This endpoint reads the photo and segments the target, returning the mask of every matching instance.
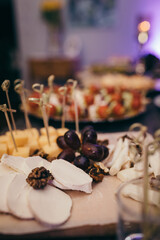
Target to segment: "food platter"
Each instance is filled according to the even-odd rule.
[[[108,123],[106,122],[110,123],[119,122],[133,119],[140,116],[145,113],[146,113],[147,109],[147,106],[145,106],[142,108],[137,112],[133,112],[127,115],[120,117],[110,117],[106,119],[102,119],[98,118],[92,119],[87,118],[79,119],[79,123],[86,124],[91,124]],[[42,118],[41,114],[37,114],[37,113],[28,109],[28,111],[29,115],[38,119],[42,119]],[[51,115],[49,118],[50,120],[54,120],[56,122],[61,122],[62,118],[57,116],[52,117]],[[65,121],[67,123],[75,123],[75,120],[73,119],[66,118]],[[21,110],[23,111],[22,107]]]
[[[65,96],[65,104],[63,107],[63,97],[59,93],[59,89],[49,94],[47,89],[45,90],[45,94],[48,95],[48,106],[46,106],[46,112],[49,118],[57,121],[61,121],[63,113],[66,122],[75,122],[75,100],[76,98],[77,106],[77,110],[79,122],[84,123],[89,123],[114,122],[126,120],[133,118],[142,114],[146,111],[149,100],[145,95],[145,93],[136,90],[132,90],[126,89],[117,90],[111,87],[107,87],[106,89],[76,89],[74,95],[75,95],[75,99],[73,97],[70,93]],[[28,113],[33,116],[40,118],[42,118],[42,114],[41,109],[36,103],[30,101],[29,99],[35,99],[40,98],[40,95],[37,95],[37,93],[33,92],[28,97],[27,105]]]
[[[71,210],[71,214],[69,218],[64,222],[59,225],[50,226],[41,224],[40,221],[30,220],[25,220],[17,218],[12,215],[2,214],[0,216],[0,234],[3,234],[3,236],[13,235],[15,236],[20,235],[30,234],[28,235],[36,234],[45,233],[45,236],[52,234],[52,236],[63,236],[67,237],[70,231],[74,230],[74,234],[71,236],[83,236],[80,234],[80,230],[87,229],[87,236],[91,236],[96,235],[100,236],[101,234],[110,235],[115,234],[117,222],[118,222],[118,215],[116,197],[116,193],[120,185],[122,180],[120,181],[117,177],[115,172],[113,175],[113,169],[116,170],[115,166],[118,164],[114,164],[114,169],[112,165],[109,171],[110,175],[104,175],[102,181],[92,183],[92,191],[90,192],[68,190],[66,188],[62,188],[64,192],[68,194],[72,200],[73,204]],[[134,140],[127,136],[129,134],[134,135],[134,132],[117,132],[119,133],[114,133],[98,134],[98,140],[102,141],[107,139],[109,142],[110,155],[103,160],[103,166],[109,166],[108,163],[113,160],[111,148],[112,149],[117,145],[117,141],[121,141],[123,145],[124,143],[129,141]],[[146,144],[152,140],[152,136],[147,133]],[[124,169],[120,172],[122,173],[125,170],[140,171],[140,169],[136,170],[132,168]],[[70,163],[65,162],[67,161],[56,159],[58,160],[53,161],[53,165],[57,161],[63,161],[70,165]],[[133,201],[133,207],[139,203]],[[5,156],[0,160],[4,163]],[[121,152],[124,152],[124,145]],[[127,162],[129,155],[126,156]],[[143,174],[143,170],[142,172],[139,174]],[[57,177],[54,175],[55,179]],[[124,159],[123,153],[122,155]],[[82,151],[83,153],[83,146]],[[66,173],[66,167],[65,170]]]
[[[76,191],[66,191],[71,197],[73,202],[72,213],[68,221],[62,225],[58,227],[50,227],[42,225],[37,222],[33,220],[21,220],[10,215],[2,214],[0,216],[0,234],[9,235],[19,235],[40,233],[45,232],[45,234],[52,232],[55,232],[56,236],[63,236],[68,230],[75,229],[74,234],[76,236],[83,234],[78,230],[85,227],[88,232],[88,235],[96,234],[100,234],[104,233],[103,227],[105,230],[105,234],[115,234],[117,219],[117,206],[115,196],[115,192],[120,183],[120,181],[115,177],[110,176],[106,176],[101,183],[93,185],[93,189],[92,194],[87,194],[82,192]],[[99,134],[99,139],[104,139],[109,138],[111,144],[115,143],[116,139],[124,133],[116,133],[114,134]],[[95,233],[95,226],[97,226],[97,232],[100,227],[100,232]],[[109,210],[112,209],[112,211]]]

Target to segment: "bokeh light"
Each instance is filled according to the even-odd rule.
[[[148,33],[146,32],[140,32],[138,35],[138,40],[140,44],[145,44],[148,40]]]
[[[141,32],[146,32],[150,30],[150,23],[147,21],[143,21],[139,23],[138,26],[138,30]]]

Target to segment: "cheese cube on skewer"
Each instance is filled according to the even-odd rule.
[[[1,135],[0,138],[0,144],[3,143],[7,143],[8,139],[8,136],[6,135]]]
[[[25,131],[19,130],[15,131],[13,131],[13,135],[15,140],[15,142],[17,146],[17,147],[21,147],[26,145],[28,142],[28,135]],[[9,132],[7,132],[7,135],[9,139],[10,140],[8,141],[13,143],[11,133]]]
[[[57,131],[54,127],[50,126],[49,125],[48,130],[50,136],[54,136],[54,135],[58,136],[57,133]],[[40,131],[41,135],[45,135],[46,136],[47,135],[46,130],[45,128],[41,128]]]
[[[38,141],[40,148],[42,148],[46,145],[48,145],[48,139],[46,135],[41,135],[43,136],[40,136]],[[53,135],[55,136],[50,136],[50,142],[51,144],[56,143],[57,135]]]
[[[30,150],[29,146],[24,146],[26,147],[18,147],[16,152],[15,148],[12,153],[13,156],[17,156],[26,157],[24,158],[29,157]]]
[[[57,131],[58,136],[62,136],[70,129],[66,128],[58,128]]]
[[[23,130],[27,133],[29,139],[33,139],[33,138],[37,140],[39,137],[39,133],[37,129],[35,128],[30,128],[32,129],[27,129]]]
[[[42,150],[46,153],[49,154],[49,157],[57,157],[62,150],[62,149],[58,147],[58,145],[54,142],[52,142],[51,145],[47,145],[49,144],[42,146]]]
[[[0,157],[2,157],[2,155],[8,152],[7,145],[6,143],[0,143]]]

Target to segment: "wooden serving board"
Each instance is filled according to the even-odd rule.
[[[117,221],[117,205],[115,195],[116,190],[121,182],[115,177],[109,176],[105,176],[101,183],[93,184],[93,193],[89,194],[77,191],[65,191],[71,196],[73,203],[70,217],[66,223],[56,228],[45,226],[41,224],[34,220],[24,220],[18,219],[13,216],[4,214],[0,214],[0,234],[9,235],[15,235],[32,234],[46,232],[56,232],[57,236],[57,231],[61,233],[66,230],[71,229],[82,229],[80,228],[88,226],[87,232],[94,233],[95,226],[101,227],[105,226],[105,233],[108,225],[108,231],[111,225],[116,225]],[[109,144],[114,144],[119,136],[126,133],[115,133],[111,134],[99,134],[98,139],[109,139]]]

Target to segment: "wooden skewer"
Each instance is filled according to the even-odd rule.
[[[6,92],[6,96],[9,108],[11,110],[11,106],[9,97],[8,92],[8,90],[10,86],[10,81],[9,80],[5,80],[2,84],[2,86],[1,84],[2,90]],[[13,112],[11,111],[10,112],[11,118],[14,130],[16,131],[16,126],[15,121],[13,116]]]
[[[14,147],[17,153],[18,151],[14,137],[11,125],[9,119],[7,112],[8,111],[12,112],[16,112],[16,110],[11,109],[7,109],[7,105],[5,104],[1,105],[0,106],[0,110],[4,112],[8,127],[11,134],[12,139],[14,146]]]
[[[36,83],[32,85],[32,88],[34,91],[40,93],[41,95],[44,89],[44,86],[45,85]]]
[[[42,93],[44,88],[45,87],[41,84],[34,84],[32,87],[33,90],[41,94],[41,98],[29,98],[29,101],[35,102],[35,103],[39,104],[39,105],[41,109],[42,115],[44,126],[46,130],[47,137],[49,146],[51,145],[50,140],[49,132],[48,123],[48,118],[46,112],[46,105],[48,105],[48,95],[44,93]]]
[[[27,108],[25,95],[24,90],[24,86],[23,88],[24,84],[24,81],[23,81],[19,79],[18,79],[14,81],[15,86],[14,89],[20,96],[24,111],[24,114],[26,126],[27,129],[31,129],[31,124],[29,119],[28,114]]]
[[[65,128],[65,112],[66,98],[66,94],[67,88],[65,85],[64,87],[60,87],[59,89],[59,93],[61,94],[63,98],[62,105],[62,116],[61,127],[64,128]]]
[[[50,105],[47,103],[49,102],[48,95],[44,93],[43,92],[42,97],[40,100],[40,105],[42,113],[44,125],[46,129],[47,137],[49,146],[51,145],[50,142],[49,130],[48,123],[48,119],[46,111],[46,105]]]
[[[135,137],[133,137],[135,140],[141,143],[143,142],[146,136],[147,129],[148,128],[140,123],[135,123],[131,125],[129,129],[129,131],[132,131],[137,128],[139,129],[139,133],[136,137],[136,140]]]
[[[50,75],[48,78],[49,94],[50,95],[53,91],[53,84],[55,77],[54,75]]]
[[[76,132],[79,133],[79,121],[78,112],[78,108],[76,96],[75,89],[77,85],[77,81],[76,80],[68,79],[67,82],[67,84],[72,84],[72,91],[74,102],[75,117]]]

